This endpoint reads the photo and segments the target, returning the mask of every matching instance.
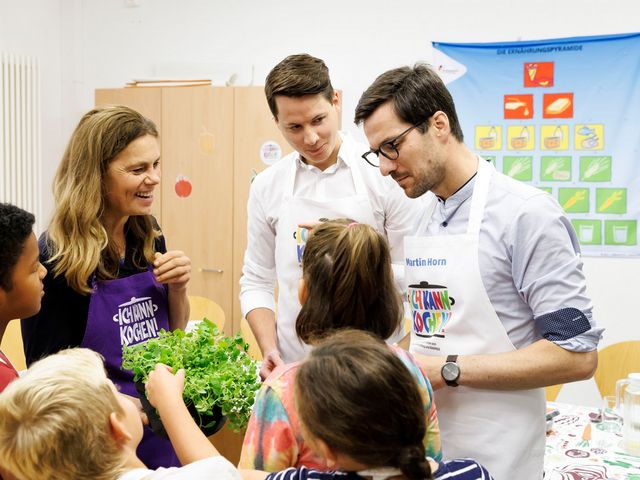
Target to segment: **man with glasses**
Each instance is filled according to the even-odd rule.
[[[404,235],[410,232],[421,210],[421,202],[408,199],[392,180],[382,177],[362,161],[361,155],[367,148],[339,131],[340,117],[339,94],[332,88],[327,67],[323,60],[303,54],[289,56],[276,65],[267,76],[265,90],[268,104],[280,131],[295,151],[261,173],[253,181],[248,202],[248,235],[240,294],[241,308],[260,346],[264,359],[261,375],[265,377],[278,365],[303,359],[307,347],[298,340],[295,330],[295,323],[300,307],[297,294],[301,272],[300,263],[308,232],[304,225],[316,223],[323,218],[347,218],[372,225],[389,240],[393,260],[400,268],[403,263],[402,246]],[[276,280],[278,285],[277,320],[274,293]]]
[[[597,345],[603,331],[592,321],[592,304],[588,298],[576,234],[558,203],[547,193],[498,173],[493,166],[466,147],[451,95],[435,71],[423,64],[386,71],[364,92],[356,108],[355,124],[362,124],[372,150],[362,156],[385,176],[391,176],[410,198],[425,198],[425,211],[414,235],[405,238],[405,275],[412,312],[411,351],[419,358],[435,390],[444,456],[449,457],[475,457],[498,479],[514,478],[541,479],[545,441],[545,407],[544,386],[590,378],[597,365]]]

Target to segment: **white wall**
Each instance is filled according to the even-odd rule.
[[[63,149],[64,140],[61,128],[61,119],[69,113],[62,111],[61,94],[61,15],[60,0],[0,0],[0,52],[19,55],[33,56],[38,58],[42,88],[41,108],[43,120],[42,137],[42,184],[44,191],[42,214],[45,218],[49,215],[52,203],[51,198],[51,180]],[[40,222],[43,226],[46,222]]]
[[[268,69],[290,53],[307,52],[323,58],[330,67],[334,85],[344,91],[344,126],[362,139],[362,134],[351,122],[354,107],[360,94],[378,74],[389,68],[431,58],[430,42],[434,40],[464,42],[506,41],[631,32],[640,31],[640,3],[636,0],[492,0],[480,1],[466,0],[411,0],[392,2],[385,0],[327,0],[320,2],[293,0],[233,0],[227,1],[197,0],[37,0],[0,0],[0,48],[39,53],[47,66],[43,88],[46,141],[44,148],[45,174],[42,180],[48,193],[53,170],[60,157],[61,149],[81,114],[92,106],[94,88],[120,87],[133,77],[206,73],[219,80],[237,71],[239,84],[262,84]],[[585,264],[598,322],[608,328],[604,343],[640,338],[640,325],[632,291],[636,278],[640,277],[640,259],[587,258]],[[592,381],[564,388],[559,399],[598,404]]]

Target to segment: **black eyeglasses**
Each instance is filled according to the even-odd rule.
[[[401,139],[405,136],[412,130],[424,124],[426,122],[422,121],[410,127],[391,140],[382,143],[377,150],[370,150],[363,154],[362,157],[367,163],[374,167],[379,167],[379,156],[381,155],[390,160],[396,160],[399,156],[398,146]]]

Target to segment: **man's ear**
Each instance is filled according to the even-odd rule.
[[[122,444],[126,443],[132,439],[132,437],[123,422],[120,421],[116,412],[112,412],[109,416],[110,431],[112,436],[117,443]]]
[[[341,92],[335,90],[333,96],[331,103],[336,109],[338,114],[340,114],[342,109],[342,101]]]
[[[449,132],[450,128],[448,116],[442,111],[437,111],[431,118],[431,128],[435,129],[437,135],[441,134],[445,134]]]
[[[308,298],[308,294],[309,294],[304,278],[300,278],[298,286],[298,298],[300,305],[304,305],[304,304]]]

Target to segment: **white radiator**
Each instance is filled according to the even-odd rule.
[[[39,67],[36,58],[20,56],[2,53],[0,57],[0,201],[14,204],[36,215],[35,231],[40,233],[42,192],[41,185],[41,120]]]

